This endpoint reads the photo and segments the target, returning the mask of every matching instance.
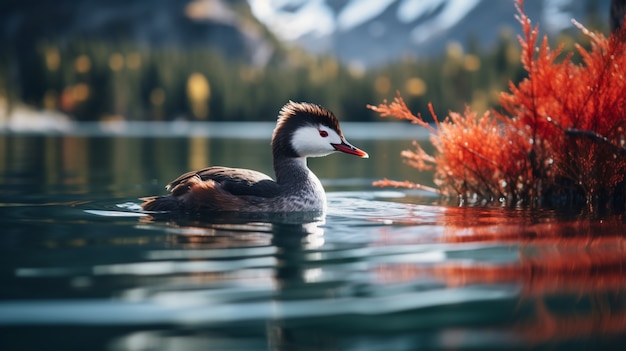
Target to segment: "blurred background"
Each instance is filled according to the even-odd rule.
[[[428,116],[427,103],[432,102],[438,115],[443,116],[450,110],[462,110],[467,104],[479,112],[496,105],[500,91],[506,91],[509,81],[517,82],[525,76],[520,64],[514,1],[468,0],[97,0],[22,1],[10,0],[0,3],[0,125],[2,129],[43,127],[53,121],[95,121],[112,120],[135,121],[273,121],[279,109],[287,100],[310,101],[329,107],[344,121],[378,121],[380,117],[365,108],[365,104],[377,104],[400,93],[414,111]],[[591,29],[608,33],[609,0],[551,0],[526,2],[525,11],[543,33],[569,50],[575,42],[587,43],[570,21],[573,17]]]

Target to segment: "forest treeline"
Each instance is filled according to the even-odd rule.
[[[0,97],[7,97],[9,109],[14,102],[22,102],[38,108],[62,111],[76,120],[89,121],[108,119],[147,120],[170,120],[179,118],[216,121],[272,120],[282,105],[288,100],[316,102],[330,108],[343,120],[362,121],[379,120],[379,116],[365,108],[367,104],[393,98],[398,90],[412,110],[428,117],[427,104],[432,102],[437,114],[446,115],[449,110],[463,110],[468,103],[474,111],[484,111],[497,105],[499,92],[507,90],[509,82],[517,83],[526,75],[519,61],[520,51],[516,36],[511,32],[503,32],[497,44],[485,51],[477,38],[469,38],[465,49],[458,43],[450,42],[443,54],[433,57],[408,57],[383,67],[368,69],[343,64],[331,56],[313,56],[297,49],[286,50],[284,59],[274,61],[261,69],[242,61],[224,57],[217,52],[198,46],[187,48],[139,46],[131,42],[112,42],[100,40],[80,40],[61,44],[51,41],[34,42],[34,56],[27,59],[16,56],[9,48],[0,54]],[[573,38],[564,34],[556,40],[567,47],[576,42],[585,42],[584,38]]]

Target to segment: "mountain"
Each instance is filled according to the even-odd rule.
[[[62,42],[85,39],[109,39],[113,41],[129,41],[145,45],[205,46],[221,52],[226,56],[263,67],[281,50],[282,42],[301,47],[314,54],[333,54],[345,63],[371,67],[390,62],[406,56],[432,56],[441,53],[451,40],[465,45],[470,38],[476,38],[485,48],[494,43],[505,29],[518,33],[513,0],[249,0],[33,0],[26,1],[9,0],[0,2],[0,44],[18,51],[20,57],[31,56],[32,45],[47,40]],[[594,16],[606,21],[610,0],[546,0],[542,1],[526,1],[525,11],[536,23],[540,23],[542,32],[551,35],[572,27],[570,19],[575,18],[584,23]]]
[[[248,4],[245,0],[62,0],[55,1],[43,0],[32,0],[24,1],[8,0],[0,3],[0,45],[13,48],[25,56],[36,45],[44,41],[52,41],[61,43],[79,40],[107,40],[113,42],[131,42],[139,45],[158,46],[181,46],[200,45],[222,52],[225,56],[243,60],[259,66],[265,66],[274,53],[278,43],[275,38],[251,13]]]
[[[369,67],[393,61],[404,56],[432,56],[441,53],[449,42],[453,41],[465,45],[470,38],[475,38],[485,47],[492,45],[505,30],[517,33],[520,27],[515,17],[516,12],[513,0],[293,0],[249,0],[253,14],[280,38],[314,53],[324,53],[336,55],[345,63]],[[610,0],[547,0],[543,1],[525,1],[525,11],[535,23],[539,23],[541,32],[552,36],[564,30],[572,29],[572,17],[583,23],[595,20],[607,22]]]

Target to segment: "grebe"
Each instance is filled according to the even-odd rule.
[[[144,198],[143,209],[147,211],[217,211],[240,212],[293,212],[326,211],[326,199],[325,192],[319,180],[307,166],[306,157],[322,157],[337,151],[368,159],[368,154],[348,143],[343,135],[338,121],[332,112],[318,105],[303,102],[299,103],[289,101],[280,111],[272,139],[273,165],[276,177],[275,181],[267,175],[253,170],[215,166],[183,174],[166,186],[170,195]]]

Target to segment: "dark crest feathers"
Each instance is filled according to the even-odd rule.
[[[339,125],[339,122],[332,112],[319,105],[303,102],[296,102],[290,101],[283,106],[279,113],[276,128],[274,129],[272,145],[274,156],[283,155],[289,157],[299,157],[291,145],[289,140],[293,132],[299,128],[308,125],[323,125],[335,130],[343,139],[343,134]]]
[[[280,130],[285,126],[289,124],[290,129],[293,130],[305,124],[319,124],[327,126],[337,131],[339,135],[343,137],[339,122],[332,112],[319,105],[303,102],[296,102],[290,101],[282,107],[279,113],[276,131]]]

